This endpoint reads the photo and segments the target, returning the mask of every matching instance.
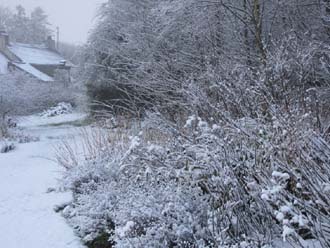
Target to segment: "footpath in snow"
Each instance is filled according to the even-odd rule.
[[[24,133],[30,135],[39,137],[41,141],[24,144],[19,144],[15,150],[6,154],[0,154],[0,247],[9,248],[82,248],[79,238],[75,236],[73,231],[62,216],[54,211],[54,207],[70,200],[72,194],[54,191],[49,193],[49,188],[58,188],[58,180],[61,176],[62,169],[54,160],[55,147],[64,139],[68,141],[79,136],[79,129],[70,125],[61,125],[61,123],[75,121],[84,117],[80,114],[69,114],[61,116],[48,118],[44,117],[33,116],[22,119],[18,124],[24,128]]]

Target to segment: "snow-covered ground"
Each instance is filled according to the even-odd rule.
[[[70,114],[48,118],[36,116],[27,117],[21,120],[19,125],[24,128],[24,132],[27,134],[40,137],[40,141],[26,144],[19,144],[16,150],[6,154],[0,154],[0,247],[11,248],[79,248],[83,247],[78,237],[75,236],[73,231],[68,225],[63,217],[54,211],[54,207],[70,200],[72,195],[68,193],[48,190],[51,188],[58,188],[58,180],[61,176],[62,168],[56,164],[54,160],[55,146],[64,139],[68,141],[74,137],[79,139],[79,130],[73,126],[67,125],[58,125],[61,123],[66,123],[82,119],[85,116],[81,114]]]

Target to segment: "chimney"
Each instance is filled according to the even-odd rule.
[[[9,44],[9,36],[7,32],[3,30],[0,30],[0,51],[4,51],[7,47]]]
[[[48,36],[46,41],[46,45],[49,50],[56,51],[56,47],[55,40],[53,40],[52,36]]]

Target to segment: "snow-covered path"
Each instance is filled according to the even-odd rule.
[[[40,137],[40,141],[26,144],[20,144],[15,151],[5,154],[0,154],[0,247],[11,248],[79,248],[83,247],[71,228],[67,224],[64,218],[59,214],[54,211],[54,206],[70,200],[71,196],[69,193],[53,192],[47,192],[49,188],[55,188],[59,185],[57,179],[60,178],[62,168],[52,161],[54,154],[54,146],[62,139],[68,140],[79,133],[75,127],[67,126],[43,125],[48,124],[57,123],[64,120],[55,118],[47,120],[39,118],[30,118],[22,122],[26,134]],[[72,121],[80,116],[75,115],[67,115],[67,121]]]

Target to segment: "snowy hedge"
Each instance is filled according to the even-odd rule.
[[[123,108],[128,115],[138,117],[141,128],[120,129],[119,115],[105,121],[115,123],[117,128],[101,135],[87,135],[86,146],[87,155],[83,160],[71,155],[59,157],[60,161],[67,169],[64,182],[74,193],[74,200],[63,212],[80,236],[90,245],[102,238],[104,246],[127,247],[270,247],[282,246],[279,241],[288,242],[296,247],[304,247],[306,243],[315,241],[319,247],[330,247],[330,204],[329,200],[330,168],[329,83],[330,77],[329,62],[330,54],[328,25],[329,5],[323,1],[220,1],[208,2],[195,0],[153,1],[112,0],[101,6],[99,21],[90,38],[87,48],[87,61],[85,73],[90,81],[89,90],[94,100],[110,100],[102,106]],[[126,94],[123,105],[118,104],[119,95],[104,91],[102,87],[114,88]]]
[[[180,84],[182,97],[153,104],[153,111],[144,115],[143,122],[130,129],[109,131],[102,135],[90,135],[86,140],[86,151],[90,151],[84,159],[60,161],[67,169],[64,184],[74,192],[74,200],[64,211],[65,216],[87,243],[95,241],[99,237],[105,237],[109,244],[115,243],[115,247],[265,247],[274,247],[281,240],[302,248],[306,242],[317,242],[320,247],[330,247],[330,210],[329,206],[330,164],[329,125],[325,109],[329,106],[327,101],[322,101],[325,97],[324,85],[317,86],[314,80],[321,76],[310,71],[316,60],[328,55],[328,51],[319,46],[304,47],[291,42],[286,52],[282,47],[273,52],[268,64],[257,68],[255,72],[246,66],[229,61],[220,66],[211,65],[194,80],[187,79]],[[323,71],[322,78],[328,78],[329,72]],[[291,52],[292,44],[297,49]]]
[[[209,123],[194,115],[190,116],[184,126],[179,127],[157,114],[152,114],[142,124],[142,129],[123,132],[122,137],[113,139],[115,134],[91,135],[86,138],[86,148],[93,143],[98,152],[77,163],[63,163],[67,169],[64,184],[74,192],[74,202],[63,210],[63,214],[87,243],[106,233],[108,243],[115,243],[117,247],[238,247],[261,247],[265,245],[272,245],[280,239],[297,245],[306,240],[317,240],[326,248],[329,244],[329,203],[330,145],[305,124],[309,117],[287,121],[280,113],[276,113],[269,125],[246,117],[231,123],[223,122]]]
[[[72,89],[68,88],[65,88],[64,84],[60,82],[42,82],[30,77],[24,73],[16,71],[17,72],[0,76],[0,96],[1,108],[6,109],[10,115],[16,115],[29,114],[39,112],[55,105],[60,102],[69,102],[74,103],[75,98]]]

